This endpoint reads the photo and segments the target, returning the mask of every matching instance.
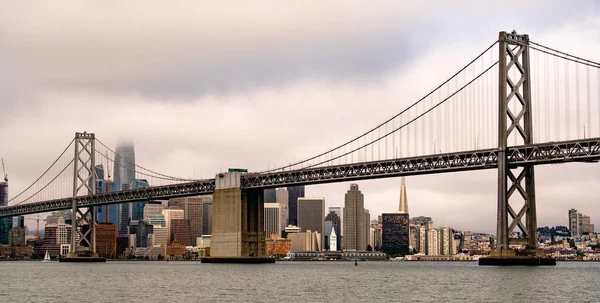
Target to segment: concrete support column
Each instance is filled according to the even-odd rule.
[[[211,258],[234,258],[265,257],[264,207],[264,199],[262,190],[241,190],[241,173],[235,172],[218,174],[215,179],[215,190],[213,194],[213,211],[211,245]]]

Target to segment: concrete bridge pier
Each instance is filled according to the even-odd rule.
[[[241,189],[241,172],[230,172],[218,174],[215,179],[215,189],[213,195],[213,211],[211,245],[210,257],[201,259],[206,263],[273,263],[274,259],[265,257],[264,207],[264,198],[262,189],[245,190]]]

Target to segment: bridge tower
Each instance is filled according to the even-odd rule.
[[[237,172],[219,173],[215,179],[215,189],[213,195],[211,250],[209,258],[203,258],[201,262],[212,263],[273,263],[274,259],[266,258],[265,253],[264,210],[264,198],[262,189],[242,189],[242,172]]]
[[[526,165],[519,167],[509,167],[508,142],[515,140],[518,145],[534,144],[533,135],[530,66],[529,38],[528,34],[520,35],[514,31],[511,33],[499,32],[499,114],[498,137],[498,192],[497,233],[497,249],[491,256],[507,260],[520,257],[515,251],[510,249],[509,244],[524,244],[528,246],[529,257],[540,257],[537,250],[535,187],[534,165]],[[523,237],[515,238],[510,235],[515,231],[519,231]]]
[[[64,260],[82,261],[88,259],[95,261],[101,260],[96,253],[96,221],[94,207],[82,208],[78,207],[75,198],[81,195],[92,195],[96,194],[96,182],[95,159],[95,134],[84,132],[75,134],[75,141],[74,172],[73,189],[72,212],[71,245],[71,251]]]

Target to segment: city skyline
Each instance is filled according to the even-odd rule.
[[[335,12],[345,21],[310,38],[305,31],[329,25],[328,20],[312,17],[304,8],[295,8],[305,26],[288,31],[288,38],[280,37],[277,28],[290,28],[290,24],[264,16],[264,21],[243,32],[222,31],[225,37],[237,38],[255,34],[262,38],[250,42],[244,39],[230,45],[191,30],[204,27],[193,19],[184,17],[172,27],[149,18],[144,8],[140,13],[142,26],[164,30],[149,42],[124,25],[127,19],[122,16],[111,16],[110,22],[120,29],[116,32],[79,17],[89,13],[73,14],[54,7],[44,9],[21,7],[25,16],[38,16],[47,24],[40,30],[29,17],[1,18],[3,32],[9,35],[0,57],[15,64],[16,72],[1,76],[12,79],[2,91],[2,106],[0,135],[5,143],[0,153],[11,169],[11,193],[18,193],[39,176],[40,169],[52,161],[76,131],[93,131],[111,147],[122,137],[134,137],[140,153],[136,160],[160,172],[185,177],[211,177],[228,167],[241,166],[254,171],[280,166],[326,149],[389,117],[390,112],[398,112],[459,66],[478,49],[494,39],[500,30],[517,30],[535,37],[537,41],[568,46],[570,52],[593,58],[599,52],[598,37],[598,3],[582,1],[576,8],[564,3],[545,4],[534,21],[524,12],[499,12],[495,19],[474,29],[469,23],[478,20],[483,6],[462,3],[454,4],[464,9],[459,23],[449,15],[439,19],[436,13],[449,8],[444,5],[425,13],[419,4],[377,9],[371,12],[375,18],[366,18],[351,11]],[[495,232],[496,194],[496,176],[493,170],[411,177],[411,214],[437,217],[438,223],[462,229]],[[565,225],[564,210],[567,205],[588,213],[598,213],[593,189],[600,180],[593,164],[571,164],[536,168],[539,226]],[[366,206],[373,214],[391,211],[396,203],[398,179],[357,182],[364,191]],[[342,205],[345,183],[306,187],[307,192],[326,197],[328,205]],[[185,44],[176,38],[185,36],[185,41],[213,41],[218,54],[241,53],[235,50],[259,49],[257,54],[239,57],[216,56],[209,64],[199,58],[210,54],[192,42]],[[132,54],[129,50],[157,44],[166,52],[146,53],[148,57]],[[110,72],[110,61],[128,58],[123,74],[116,76]],[[277,59],[272,76],[254,67],[271,63]],[[197,117],[203,114],[203,131],[190,134],[181,129],[197,129]],[[361,117],[350,124],[341,125],[333,116]],[[399,9],[408,15],[406,20],[385,13]],[[104,119],[90,119],[82,113],[87,110],[97,112]],[[66,38],[49,42],[40,38],[60,33]],[[61,23],[49,22],[47,12],[60,17]],[[299,57],[318,64],[294,64]],[[236,73],[215,72],[232,65]],[[293,47],[301,40],[311,51]],[[222,20],[214,20],[216,28],[226,29]],[[437,49],[435,44],[446,42],[452,47]],[[172,60],[160,60],[165,53],[173,54]],[[247,118],[264,115],[272,118],[256,120]],[[239,121],[247,121],[243,130],[238,129]],[[32,116],[32,108],[44,113]],[[18,75],[34,75],[32,80]],[[600,224],[596,215],[591,223]],[[131,6],[122,11],[137,10]],[[127,104],[123,109],[113,105]],[[308,127],[298,132],[299,125]],[[356,32],[355,26],[366,30]]]

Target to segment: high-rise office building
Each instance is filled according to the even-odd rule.
[[[330,206],[329,212],[325,218],[325,249],[334,250],[330,247],[331,245],[332,230],[336,231],[335,232],[336,238],[336,250],[341,249],[341,243],[342,239],[340,235],[341,233],[341,219],[339,215],[334,211],[332,211]]]
[[[428,229],[426,232],[426,236],[427,248],[426,255],[440,255],[440,250],[439,231],[436,229]]]
[[[364,195],[361,193],[357,184],[351,184],[349,189],[345,195],[344,215],[343,236],[343,249],[350,251],[365,251],[366,249],[365,229],[364,224],[365,224],[364,205]]]
[[[123,141],[118,143],[115,153],[114,166],[113,175],[114,173],[114,182],[118,191],[123,190],[129,190],[133,188],[133,181],[135,178],[136,167],[135,166],[135,152],[133,143],[129,141]],[[120,235],[127,235],[127,229],[131,216],[131,203],[125,203],[123,204],[119,204],[117,210],[118,215],[117,222],[117,233]]]
[[[343,212],[343,207],[339,206],[331,206],[330,208],[329,206],[328,213],[333,212],[337,214],[339,216],[340,220],[340,233],[337,233],[337,230],[336,232],[339,239],[342,235],[343,237],[343,227],[344,223]],[[338,246],[339,249],[341,249],[341,246]]]
[[[410,241],[410,232],[407,194],[406,190],[405,179],[403,176],[401,179],[401,186],[399,204],[397,212],[395,213],[382,214],[382,245],[381,250],[387,254],[398,255],[405,255],[409,253]]]
[[[365,244],[366,249],[367,249],[371,242],[370,235],[371,235],[370,228],[370,214],[368,210],[366,209],[364,209],[364,214],[363,223]],[[371,244],[371,249],[372,251],[373,247]]]
[[[279,188],[277,189],[276,190],[276,202],[280,204],[280,219],[281,225],[283,229],[288,225],[290,224],[289,221],[289,195],[287,189],[288,188]],[[283,231],[280,232],[283,233]]]
[[[172,221],[176,219],[184,219],[184,211],[181,209],[166,209],[161,211],[165,219],[166,226],[167,230],[167,244],[169,244],[173,241],[172,234]]]
[[[131,203],[131,220],[143,220],[143,214],[144,206],[150,201],[138,201],[140,202],[135,202]],[[132,189],[140,189],[147,188],[150,186],[147,180],[143,179],[133,179],[132,184]]]
[[[161,202],[159,201],[149,201],[149,203],[145,205],[144,204],[143,215],[143,220],[148,221],[149,217],[152,215],[162,215],[162,211],[163,207]]]
[[[196,247],[196,238],[202,236],[203,232],[203,213],[204,209],[203,204],[204,200],[203,197],[197,196],[199,197],[191,197],[179,198],[171,199],[172,206],[184,210],[184,219],[189,220],[189,225],[191,237],[191,245]]]
[[[382,216],[382,244],[381,251],[387,254],[396,255],[405,255],[409,253],[409,215],[400,213],[384,213]]]
[[[8,244],[9,240],[9,232],[13,225],[13,221],[12,217],[5,217],[0,219],[0,244]],[[0,182],[0,207],[7,206],[8,204],[8,182],[6,179],[5,182]]]
[[[95,207],[96,213],[96,218],[98,223],[111,223],[116,225],[118,221],[118,214],[119,204],[113,204],[111,205],[103,205]],[[117,184],[107,179],[100,179],[96,181],[96,193],[102,193],[113,192],[117,191]],[[97,171],[99,170],[97,167]]]
[[[305,196],[305,188],[303,184],[299,186],[291,186],[287,187],[288,195],[288,225],[294,225],[298,226],[298,207],[297,209],[298,202],[298,198]]]
[[[276,197],[276,189],[274,188],[268,188],[270,189],[266,189],[263,191],[264,197],[264,202],[266,203],[270,203],[277,202]]]
[[[404,214],[408,214],[408,204],[406,188],[405,177],[401,177],[401,188],[400,193],[399,206],[398,213]]]
[[[281,232],[283,228],[280,221],[281,216],[280,215],[280,204],[275,202],[276,203],[264,203],[264,222],[265,236],[270,237],[272,233],[275,233],[279,239],[281,236]]]
[[[204,196],[201,196],[202,200],[203,208],[202,232],[202,235],[211,235],[212,233],[212,210],[213,206],[212,199],[212,195],[208,195]]]
[[[165,247],[168,243],[168,234],[167,227],[165,227],[158,225],[154,225],[153,228],[152,245],[155,246]]]
[[[192,242],[190,230],[190,221],[186,219],[171,219],[171,236],[172,242],[177,241],[186,246],[192,246]],[[194,238],[194,242],[196,241]]]
[[[297,213],[298,227],[304,232],[310,230],[314,232],[318,232],[320,235],[320,244],[324,243],[323,232],[324,234],[325,202],[324,198],[304,198],[300,197],[297,201]]]

